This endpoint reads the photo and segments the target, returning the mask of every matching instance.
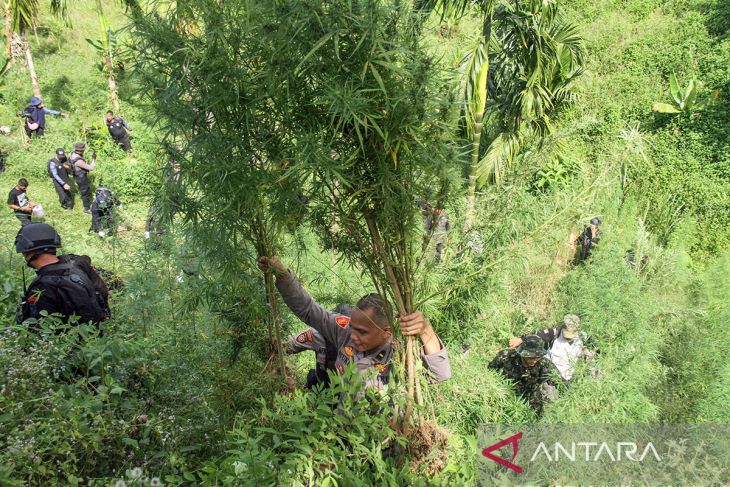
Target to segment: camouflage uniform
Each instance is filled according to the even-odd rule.
[[[385,388],[389,381],[393,351],[392,340],[388,339],[380,348],[370,352],[359,352],[351,340],[350,317],[333,312],[316,303],[303,288],[290,270],[288,278],[277,280],[276,285],[285,303],[297,317],[320,333],[326,342],[335,345],[338,351],[335,367],[340,375],[345,374],[345,367],[354,363],[359,373],[365,375],[365,387]],[[447,351],[440,339],[441,349],[432,355],[420,354],[424,368],[432,374],[428,378],[434,382],[444,381],[450,378],[451,372]]]
[[[555,385],[561,380],[557,370],[551,361],[545,357],[545,352],[541,338],[533,335],[527,337],[521,346],[516,349],[507,349],[500,351],[496,357],[487,366],[492,369],[501,371],[505,377],[513,381],[516,392],[528,402],[533,409],[537,412],[538,416],[542,415],[544,403],[555,395]],[[523,362],[523,358],[529,358],[536,357],[540,359],[534,366],[530,367]]]

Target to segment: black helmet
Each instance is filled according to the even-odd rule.
[[[52,226],[45,223],[30,223],[20,229],[16,237],[15,244],[16,252],[20,253],[24,253],[38,250],[53,253],[52,249],[61,247],[61,238]]]

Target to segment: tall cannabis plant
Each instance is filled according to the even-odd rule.
[[[154,122],[164,142],[175,148],[179,173],[178,184],[186,190],[179,210],[203,252],[233,273],[244,273],[252,268],[254,251],[261,255],[272,255],[283,230],[290,222],[298,221],[301,208],[291,203],[298,193],[297,188],[285,187],[282,175],[290,160],[289,149],[291,145],[286,116],[278,99],[279,68],[269,64],[270,49],[265,43],[267,32],[267,2],[232,1],[228,2],[182,0],[170,5],[169,10],[133,11],[134,26],[141,45],[138,51],[137,71],[154,113]],[[281,342],[281,329],[272,274],[265,274],[265,283],[270,314],[270,333],[277,347],[280,371],[285,373]],[[187,25],[196,24],[196,29],[180,29],[180,11],[185,11]]]
[[[441,208],[449,194],[452,169],[456,159],[448,134],[453,121],[449,82],[419,42],[417,17],[404,2],[384,0],[284,0],[277,3],[273,35],[284,42],[271,62],[288,75],[282,89],[288,91],[296,138],[295,162],[287,171],[287,179],[305,189],[310,203],[310,218],[326,245],[334,248],[353,264],[369,273],[377,290],[391,297],[401,317],[414,311],[420,274],[424,266],[424,227],[419,203],[428,202]],[[415,345],[412,336],[404,340],[409,400],[406,419],[411,415],[413,402],[420,396],[415,370]]]

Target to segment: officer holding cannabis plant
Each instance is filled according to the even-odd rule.
[[[528,335],[516,349],[511,348],[500,351],[496,357],[489,363],[488,367],[501,372],[508,379],[512,380],[516,392],[527,401],[536,412],[538,416],[542,415],[544,403],[557,397],[555,386],[561,382],[560,375],[551,361],[547,358],[542,338],[536,335]]]
[[[351,317],[328,310],[313,300],[303,288],[293,273],[284,266],[277,257],[259,257],[259,266],[263,272],[273,271],[276,276],[276,285],[285,303],[297,317],[320,333],[328,343],[334,344],[338,350],[335,368],[341,376],[345,373],[345,368],[353,363],[358,372],[364,376],[366,387],[384,388],[389,382],[393,349],[392,330],[393,312],[390,304],[378,294],[369,294],[360,299],[355,306]],[[421,357],[424,367],[429,373],[429,379],[433,382],[441,382],[450,378],[451,372],[447,351],[425,316],[419,311],[399,318],[401,333],[406,336],[419,336],[423,346]]]

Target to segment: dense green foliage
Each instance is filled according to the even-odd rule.
[[[0,273],[0,484],[175,485],[195,483],[239,485],[473,485],[477,427],[484,422],[728,422],[730,289],[730,9],[723,0],[584,0],[560,5],[566,20],[576,25],[584,40],[586,72],[575,84],[575,102],[551,114],[554,131],[543,139],[528,137],[500,186],[486,185],[476,198],[476,218],[468,242],[461,234],[465,185],[450,173],[468,172],[469,154],[450,152],[460,141],[458,91],[443,93],[482,26],[478,13],[457,20],[431,15],[421,27],[423,49],[432,59],[427,98],[402,109],[412,121],[434,107],[448,111],[429,136],[445,140],[434,160],[448,154],[451,195],[443,202],[453,223],[443,263],[429,266],[415,297],[448,347],[453,370],[451,381],[424,389],[439,425],[420,437],[403,438],[387,427],[387,415],[366,415],[366,409],[386,408],[388,398],[345,404],[346,415],[328,406],[346,386],[323,392],[289,391],[276,374],[266,330],[267,310],[261,276],[253,268],[255,245],[240,245],[229,236],[245,230],[251,208],[262,207],[274,226],[276,246],[314,297],[330,308],[373,290],[368,271],[343,259],[343,245],[331,235],[325,198],[316,197],[323,181],[349,182],[345,174],[315,175],[333,146],[357,159],[360,142],[355,131],[332,141],[318,138],[345,124],[342,105],[327,106],[323,100],[363,101],[376,122],[377,95],[345,96],[347,78],[321,50],[319,25],[310,25],[290,53],[278,53],[280,61],[294,57],[333,84],[290,87],[299,106],[309,96],[312,105],[283,114],[301,125],[298,132],[277,133],[277,113],[266,110],[288,91],[277,76],[303,73],[292,66],[267,71],[263,56],[284,48],[292,32],[245,31],[277,12],[262,12],[259,20],[235,23],[255,1],[199,2],[159,3],[150,28],[177,27],[177,36],[157,38],[184,60],[216,59],[230,78],[222,81],[213,72],[174,72],[178,58],[158,59],[159,76],[134,77],[131,60],[142,43],[132,29],[117,33],[125,70],[116,74],[124,117],[134,129],[132,156],[119,151],[98,126],[111,101],[98,54],[84,39],[97,39],[99,22],[91,0],[68,3],[72,30],[41,8],[40,26],[30,40],[46,106],[71,113],[67,119],[49,117],[47,134],[24,149],[17,115],[31,95],[29,76],[20,59],[3,76],[0,122],[14,131],[0,138],[8,169],[0,175],[5,191],[27,176],[30,197],[45,206],[47,218],[64,238],[64,251],[91,255],[95,263],[120,275],[126,286],[112,294],[114,316],[102,338],[84,326],[63,335],[30,333],[14,324],[24,265],[12,246],[18,223],[8,210],[0,220],[4,251]],[[485,367],[510,337],[557,324],[567,312],[576,313],[600,350],[595,364],[580,369],[571,387],[538,418],[502,378]],[[56,147],[83,139],[100,154],[94,184],[111,186],[123,200],[119,236],[102,240],[87,233],[89,221],[79,208],[63,213],[44,167]],[[178,160],[191,171],[181,214],[164,235],[146,240],[142,234],[149,203],[162,187],[171,146],[188,150]],[[216,25],[215,8],[225,8],[229,28],[246,53],[262,55],[237,77],[232,37],[206,43],[194,21],[196,5],[208,15],[201,22]],[[569,234],[598,214],[605,236],[587,263],[567,266]],[[279,185],[296,181],[282,202],[269,177],[251,181],[239,166],[245,152],[264,152]],[[696,79],[697,99],[692,108],[671,114],[651,111],[654,102],[672,103],[672,74],[683,89]],[[210,99],[236,95],[249,103],[220,133],[209,128],[206,109],[220,118],[226,105],[209,104]],[[313,360],[304,354],[286,358],[288,371],[301,383]],[[197,135],[170,132],[167,120],[199,122]],[[139,95],[155,80],[169,112]],[[130,22],[119,6],[109,5],[105,14],[116,30]],[[235,140],[232,158],[224,139],[240,130],[259,146]],[[377,71],[388,93],[406,81]],[[626,250],[649,259],[645,267],[628,265]],[[379,78],[369,70],[353,75],[377,87]],[[283,325],[292,334],[303,326],[287,313]],[[270,98],[264,103],[244,90],[253,85]],[[295,189],[313,197],[306,212]],[[169,193],[162,200],[170,210],[181,201]],[[288,160],[311,165],[312,177]],[[250,38],[269,40],[268,45],[250,47]],[[238,127],[251,115],[261,124]],[[440,130],[453,123],[453,141]],[[197,199],[220,189],[220,198]],[[277,5],[304,5],[290,0]]]

